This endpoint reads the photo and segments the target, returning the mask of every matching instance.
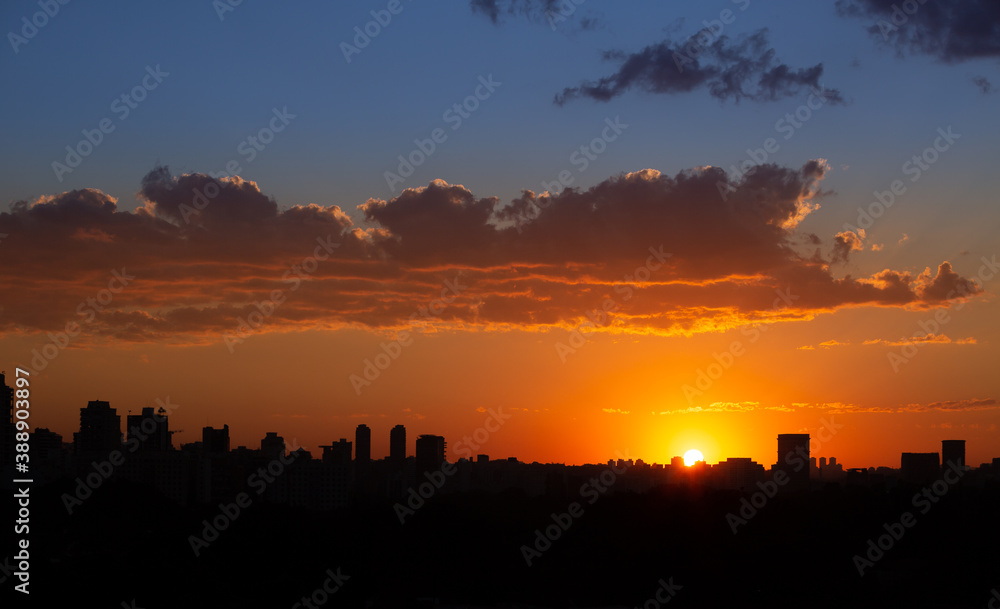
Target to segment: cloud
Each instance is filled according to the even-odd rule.
[[[605,408],[601,408],[602,412],[610,414],[619,414],[626,415],[630,414],[630,411],[619,409]]]
[[[575,98],[585,97],[600,101],[608,101],[634,89],[657,94],[672,95],[691,92],[705,87],[710,95],[721,101],[773,101],[798,95],[802,90],[809,89],[821,92],[828,103],[839,104],[845,101],[836,89],[825,89],[818,83],[824,70],[821,63],[809,68],[795,69],[777,61],[774,48],[770,48],[766,28],[733,41],[727,36],[717,36],[707,27],[681,44],[668,39],[630,54],[618,51],[605,53],[605,58],[619,63],[617,71],[596,81],[585,82],[575,87],[568,87],[555,96],[555,104],[562,105]]]
[[[857,233],[850,231],[844,231],[835,235],[833,252],[831,258],[831,263],[847,263],[850,251],[860,251],[864,249],[861,238]]]
[[[952,339],[946,335],[929,333],[924,335],[915,335],[911,337],[896,340],[882,339],[866,339],[859,345],[868,346],[875,345],[893,347],[912,345],[935,344],[951,344],[960,345],[977,344],[977,340],[973,336],[962,339]],[[797,348],[803,350],[813,350],[817,348],[828,349],[834,347],[852,346],[860,344],[847,341],[828,340],[815,345],[805,345]]]
[[[975,411],[1000,408],[1000,403],[996,400],[991,398],[985,399],[976,398],[956,400],[932,402],[925,404],[914,403],[897,406],[848,404],[838,402],[826,403],[794,403],[793,405],[796,409],[809,408],[818,409],[830,414],[887,414],[918,413],[935,411],[954,412]]]
[[[995,399],[990,398],[988,399],[968,399],[932,402],[926,405],[916,404],[911,404],[898,409],[903,412],[926,412],[932,410],[936,410],[950,412],[955,412],[985,410],[1000,408],[1000,403]]]
[[[836,5],[839,15],[875,21],[865,29],[879,42],[894,47],[900,55],[905,52],[929,55],[945,62],[954,63],[983,58],[1000,57],[1000,4],[993,0],[940,0],[903,3],[893,0],[838,0]]]
[[[973,77],[972,81],[980,90],[984,95],[990,93],[992,89],[992,84],[986,77],[982,76]]]
[[[470,0],[470,6],[474,14],[480,14],[486,16],[495,25],[500,25],[508,17],[521,17],[535,23],[547,23],[554,31],[558,25],[566,21],[576,13],[579,3],[571,0]],[[589,16],[578,19],[575,25],[582,30],[596,29],[600,23],[596,18]]]
[[[952,270],[951,264],[946,261],[940,264],[936,273],[932,278],[929,267],[917,278],[918,292],[925,303],[945,302],[958,299],[964,299],[982,293],[983,289],[979,287],[975,281],[964,278]]]
[[[798,169],[764,164],[737,178],[716,167],[698,167],[669,176],[652,169],[612,176],[591,188],[538,193],[527,190],[506,205],[494,197],[478,197],[465,187],[437,180],[388,200],[370,199],[357,206],[366,221],[357,227],[339,206],[312,204],[282,209],[256,185],[236,177],[217,180],[203,174],[174,175],[157,167],[142,180],[137,211],[122,211],[115,199],[96,189],[75,190],[16,204],[0,215],[5,251],[0,280],[9,287],[0,319],[0,335],[61,332],[69,321],[84,325],[74,347],[102,340],[180,344],[220,343],[254,315],[269,312],[253,333],[360,328],[382,331],[545,330],[575,328],[610,299],[617,305],[600,328],[611,333],[682,335],[721,331],[745,325],[807,319],[845,307],[925,308],[945,305],[950,290],[972,285],[944,262],[934,277],[886,269],[870,277],[834,277],[829,264],[812,253],[823,244],[818,236],[798,233],[796,224],[819,209],[826,163],[812,160]],[[114,271],[136,278],[100,306],[88,305],[106,289]],[[980,293],[968,288],[964,298]]]

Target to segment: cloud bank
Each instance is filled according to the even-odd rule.
[[[142,178],[137,211],[122,211],[114,199],[97,189],[76,190],[17,204],[0,216],[5,261],[0,276],[7,288],[0,314],[0,333],[9,334],[59,331],[69,322],[82,323],[85,337],[187,344],[218,341],[254,311],[270,310],[260,332],[356,327],[388,331],[412,326],[414,315],[448,293],[447,304],[423,319],[423,329],[531,330],[575,327],[610,300],[615,305],[603,326],[606,331],[669,335],[719,331],[744,324],[806,319],[848,306],[925,308],[946,305],[949,298],[972,298],[981,291],[944,262],[915,276],[888,268],[869,277],[835,276],[831,271],[839,242],[834,238],[834,260],[821,257],[822,239],[796,230],[802,219],[818,209],[826,163],[812,160],[798,169],[764,164],[736,180],[717,167],[689,169],[670,176],[651,169],[610,177],[591,188],[538,193],[527,190],[505,205],[494,197],[477,197],[465,187],[437,180],[388,200],[370,198],[356,207],[364,225],[359,227],[339,206],[311,204],[283,210],[254,183],[237,177],[218,180],[200,173],[173,176],[166,168],[157,168]],[[100,299],[115,271],[136,277],[106,303]],[[791,306],[774,306],[781,298]]]

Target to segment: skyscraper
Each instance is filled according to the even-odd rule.
[[[942,440],[942,467],[946,467],[948,463],[954,462],[959,468],[966,464],[965,449],[965,440]]]
[[[0,457],[4,466],[14,461],[15,426],[13,418],[14,402],[14,387],[6,385],[5,374],[0,373]]]
[[[355,460],[359,462],[369,462],[371,458],[371,430],[366,424],[359,424],[356,429],[355,444]]]
[[[920,484],[926,484],[935,480],[940,474],[939,454],[935,453],[902,453],[901,458],[901,477],[907,481]]]
[[[80,410],[80,431],[74,434],[74,450],[77,455],[85,454],[106,453],[121,447],[122,438],[120,417],[107,401],[94,400],[88,402],[87,407]]]
[[[405,462],[406,456],[406,428],[402,425],[395,425],[390,432],[390,461],[400,466]]]
[[[446,444],[444,437],[430,434],[424,434],[419,436],[416,442],[416,464],[418,473],[429,472],[439,469],[441,465],[445,460]]]
[[[323,448],[322,462],[325,464],[340,465],[350,465],[352,454],[352,443],[343,438],[329,445],[320,446]]]
[[[128,440],[138,440],[138,450],[143,451],[164,451],[172,449],[167,416],[162,408],[160,414],[155,414],[153,407],[142,408],[141,415],[127,415],[126,431]]]
[[[284,439],[275,432],[266,432],[266,436],[261,441],[261,445],[260,450],[262,457],[269,460],[273,460],[285,456],[285,450],[286,448]]]
[[[228,423],[223,428],[219,429],[210,427],[203,427],[202,443],[204,454],[211,454],[228,453],[230,449],[230,440]]]
[[[777,438],[778,448],[778,459],[775,469],[783,471],[789,476],[789,488],[808,488],[810,469],[810,434],[779,434]]]

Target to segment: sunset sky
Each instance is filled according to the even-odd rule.
[[[812,433],[814,456],[836,456],[846,467],[899,466],[900,452],[939,452],[942,439],[965,439],[972,466],[1000,456],[999,219],[995,164],[1000,157],[1000,4],[990,0],[893,3],[888,0],[789,1],[721,0],[705,3],[520,0],[325,2],[68,3],[42,21],[38,2],[15,0],[0,8],[7,44],[0,54],[5,126],[0,152],[0,369],[32,369],[32,426],[51,428],[70,442],[87,400],[109,400],[122,416],[170,396],[175,445],[200,440],[201,427],[230,425],[233,445],[257,446],[267,430],[314,451],[368,423],[376,458],[387,454],[390,427],[405,424],[411,452],[418,433],[444,434],[450,451],[498,409],[511,416],[477,452],[531,462],[601,462],[621,454],[660,463],[696,447],[710,463],[736,456],[773,464],[778,433]]]

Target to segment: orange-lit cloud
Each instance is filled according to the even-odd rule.
[[[826,163],[813,160],[798,169],[763,164],[736,181],[718,167],[703,167],[668,176],[651,169],[612,177],[589,189],[537,194],[527,190],[505,206],[497,198],[477,198],[467,188],[437,180],[388,200],[371,199],[357,207],[368,225],[359,228],[339,206],[304,205],[282,210],[253,183],[236,177],[217,180],[202,174],[172,175],[162,167],[144,177],[139,195],[144,205],[134,212],[119,211],[116,200],[93,188],[17,203],[0,218],[8,258],[0,273],[9,290],[0,327],[5,334],[57,331],[74,321],[84,328],[77,345],[96,340],[185,344],[217,341],[243,327],[253,314],[262,320],[251,331],[264,332],[351,327],[392,330],[574,328],[590,319],[608,332],[679,335],[721,331],[741,325],[806,319],[845,307],[935,307],[982,292],[945,262],[916,276],[888,268],[870,277],[834,277],[830,266],[861,246],[855,233],[836,235],[831,259],[819,255],[820,237],[795,231],[800,220],[817,209]],[[106,288],[114,270],[136,277],[107,302],[89,304]]]
[[[797,348],[805,350],[812,350],[818,348],[826,349],[834,347],[857,345],[869,346],[876,345],[892,347],[919,344],[941,344],[970,345],[977,344],[977,340],[973,337],[968,337],[961,339],[953,339],[943,334],[916,335],[908,338],[902,338],[897,340],[877,339],[868,339],[860,343],[854,343],[847,341],[828,340],[815,345],[805,345]]]

